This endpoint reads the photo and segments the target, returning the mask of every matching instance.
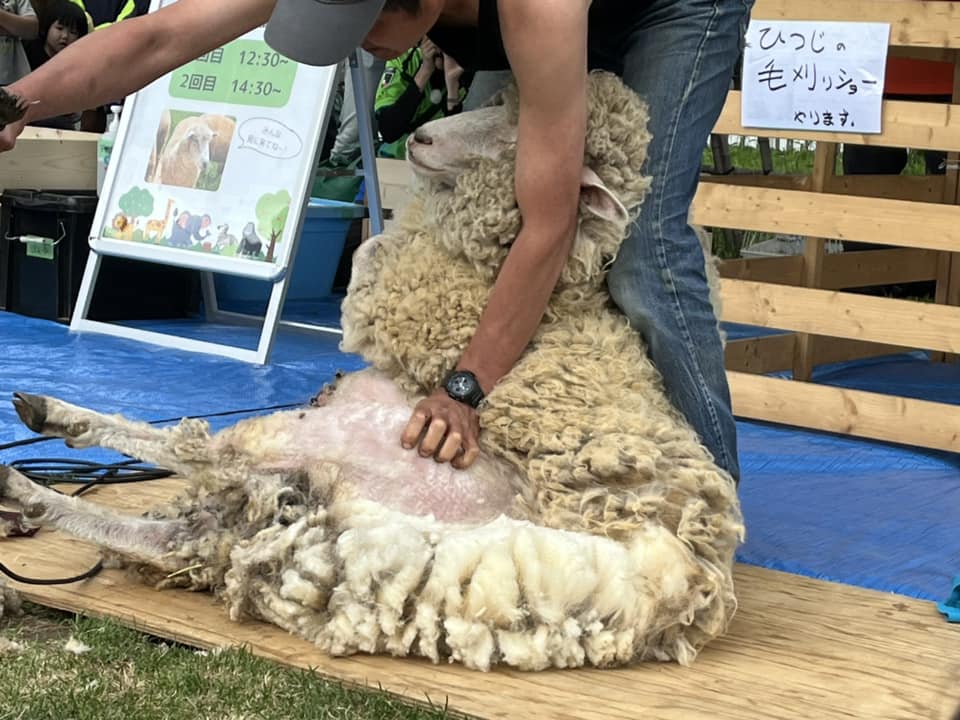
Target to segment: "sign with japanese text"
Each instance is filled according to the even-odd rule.
[[[881,111],[890,28],[887,23],[871,23],[812,21],[767,21],[754,19],[748,28],[744,57],[741,125],[753,128],[794,129],[873,134],[881,132]]]
[[[275,280],[287,266],[315,175],[316,155],[333,96],[336,68],[301,65],[272,50],[264,41],[261,27],[168,73],[127,100],[91,236],[91,247],[102,252],[232,274]],[[155,11],[176,0],[154,0]]]

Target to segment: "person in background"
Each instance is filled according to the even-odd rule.
[[[89,14],[93,21],[95,29],[101,29],[121,20],[146,14],[149,10],[150,0],[70,0]]]
[[[50,0],[43,7],[39,16],[39,33],[37,37],[24,43],[24,48],[31,70],[35,70],[55,55],[90,31],[92,23],[86,12],[69,0]],[[33,122],[32,126],[74,130],[80,127],[81,113],[71,113]]]
[[[92,24],[90,17],[77,5],[69,0],[50,0],[45,5],[39,16],[39,33],[37,37],[23,43],[31,70],[34,70],[63,49],[89,32]]]
[[[0,87],[15,82],[30,73],[30,68],[23,45],[22,40],[34,38],[38,32],[38,21],[34,10],[29,0],[0,0]]]
[[[408,135],[424,124],[436,118],[453,115],[462,111],[473,73],[464,73],[464,69],[450,56],[445,56],[433,42],[425,37],[419,45],[397,58],[388,61],[376,95],[375,113],[380,135],[385,144],[380,149],[380,155],[403,159],[405,155],[404,143]]]

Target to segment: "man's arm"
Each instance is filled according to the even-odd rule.
[[[588,3],[584,0],[519,0],[501,5],[501,24],[505,46],[519,90],[520,103],[516,165],[516,191],[523,225],[499,274],[478,327],[457,367],[473,371],[486,393],[513,367],[536,331],[571,248],[576,228],[586,128],[587,30]],[[401,439],[405,446],[412,447],[425,429],[419,452],[462,467],[469,466],[480,452],[476,439],[477,418],[474,411],[446,397],[441,389],[418,405]]]
[[[23,15],[8,11],[0,10],[0,34],[12,36],[27,39],[36,37],[38,33],[38,21],[36,15],[32,13]]]
[[[29,121],[78,111],[106,103],[140,89],[162,75],[266,22],[270,16],[276,0],[181,0],[146,16],[133,18],[88,35],[64,49],[29,75],[7,87],[8,91],[32,104],[23,123],[9,128],[0,136],[0,150],[10,149],[16,136]]]
[[[519,90],[520,99],[516,159],[516,192],[523,225],[501,270],[480,323],[458,366],[472,370],[487,393],[513,366],[536,331],[571,248],[576,227],[586,128],[587,30],[587,3],[567,0],[529,0],[504,6],[502,17],[504,43]]]

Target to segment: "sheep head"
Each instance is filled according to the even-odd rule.
[[[460,356],[478,324],[496,276],[522,226],[514,184],[517,112],[515,91],[508,89],[490,107],[425,124],[409,141],[409,161],[420,183],[396,230],[365,241],[353,256],[353,271],[343,307],[343,350],[359,354],[395,379],[404,389],[417,392],[432,389]],[[637,208],[650,183],[641,173],[649,140],[646,105],[614,75],[590,74],[588,121],[578,231],[544,318],[545,324],[594,312],[610,302],[605,285],[606,269],[616,256],[631,219],[627,208]]]
[[[511,87],[501,92],[488,107],[427,123],[410,136],[407,143],[408,164],[426,188],[423,213],[418,213],[417,228],[430,231],[452,256],[467,259],[481,275],[493,278],[520,230],[521,220],[515,192],[514,160],[516,155],[518,104],[516,89]],[[641,173],[649,140],[646,107],[638,96],[611,73],[591,73],[588,84],[588,124],[581,184],[579,229],[559,286],[601,286],[609,262],[614,258],[631,222],[630,208],[637,209],[650,183]]]

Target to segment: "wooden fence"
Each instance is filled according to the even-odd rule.
[[[704,177],[694,203],[694,221],[705,226],[805,236],[803,256],[741,259],[726,262],[722,269],[723,320],[789,332],[728,343],[727,366],[737,416],[952,451],[960,451],[960,406],[840,388],[810,382],[814,366],[912,349],[932,350],[931,362],[950,361],[960,350],[960,220],[957,157],[960,146],[960,105],[885,100],[881,135],[851,135],[845,133],[749,130],[740,125],[740,92],[731,92],[715,131],[719,134],[786,138],[816,142],[814,167],[810,176],[734,175]],[[917,0],[864,0],[849,2],[818,0],[756,0],[753,19],[878,21],[891,23],[891,53],[957,63],[960,40],[960,4]],[[945,176],[844,176],[835,174],[838,146],[844,143],[949,151]],[[935,304],[852,293],[851,288],[936,280]],[[890,249],[826,254],[825,241],[831,239],[878,244]],[[762,373],[792,370],[792,380],[769,377]],[[960,88],[954,87],[953,102],[960,100]]]

